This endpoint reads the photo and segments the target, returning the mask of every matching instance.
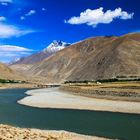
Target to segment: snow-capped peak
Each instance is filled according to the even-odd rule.
[[[7,63],[10,65],[19,61],[21,58],[17,58],[13,59],[11,62]]]
[[[50,45],[43,50],[43,52],[48,53],[54,53],[61,50],[65,48],[65,47],[70,45],[70,43],[67,43],[60,40],[54,40]]]

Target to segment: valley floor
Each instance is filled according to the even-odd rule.
[[[93,83],[85,84],[66,84],[60,87],[61,92],[62,91],[66,91],[72,93],[70,94],[85,96],[85,97],[89,97],[101,99],[117,100],[126,101],[131,101],[140,102],[140,82],[115,82],[113,83],[107,83],[97,84]]]
[[[67,109],[71,109],[90,110],[109,111],[114,112],[131,113],[135,113],[140,114],[140,102],[128,101],[114,100],[110,100],[97,98],[85,97],[80,95],[82,94],[77,94],[76,96],[76,92],[74,95],[70,93],[62,91],[62,89],[60,90],[57,88],[49,88],[45,89],[41,89],[31,90],[26,93],[27,94],[32,96],[28,96],[18,102],[18,103],[29,106],[41,108],[52,108]]]

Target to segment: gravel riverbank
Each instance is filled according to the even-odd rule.
[[[45,130],[33,129],[22,128],[14,127],[6,125],[4,125],[0,124],[0,140],[109,140],[109,139],[97,137],[91,136],[87,136],[74,133],[63,131],[49,131]]]

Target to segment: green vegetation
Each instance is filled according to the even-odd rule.
[[[100,80],[96,80],[95,82],[93,79],[91,82],[90,80],[84,80],[84,81],[66,81],[64,82],[66,85],[67,83],[85,83],[88,84],[88,83],[97,83],[97,82],[100,82],[100,83],[112,83],[112,82],[130,82],[130,81],[140,81],[140,78],[136,78],[135,80],[134,78],[131,79],[131,78],[127,79],[123,77],[123,78],[121,77],[123,79],[119,79],[120,77],[119,78],[112,78],[112,79],[100,79]],[[123,78],[124,78],[124,79]]]
[[[6,84],[7,83],[25,83],[25,81],[15,80],[2,79],[0,79],[0,83]]]
[[[136,81],[140,81],[140,79],[119,79],[115,78],[113,79],[106,79],[98,80],[97,82],[105,83],[112,82],[123,82]]]
[[[115,78],[120,78],[131,79],[129,78],[133,79],[137,79],[140,78],[139,76],[118,76]]]
[[[85,80],[83,81],[66,81],[64,82],[65,84],[70,83],[87,83],[88,84],[90,82],[95,83],[95,81],[91,81]]]

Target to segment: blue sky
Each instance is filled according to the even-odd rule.
[[[139,10],[140,0],[0,0],[0,61],[4,62],[8,62],[22,56],[30,55],[30,54],[38,51],[44,48],[54,40],[60,40],[71,43],[93,36],[112,35],[119,35],[124,34],[130,32],[139,32],[140,28],[139,26],[140,22],[140,8]]]

